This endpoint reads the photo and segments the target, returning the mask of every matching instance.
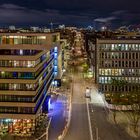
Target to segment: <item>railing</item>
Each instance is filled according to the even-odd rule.
[[[104,101],[107,108],[112,110],[116,110],[121,111],[119,110],[124,111],[129,111],[133,110],[133,109],[132,105],[120,105],[110,104],[105,101]]]

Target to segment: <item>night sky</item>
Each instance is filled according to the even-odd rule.
[[[107,25],[107,26],[112,28],[120,26],[128,25],[133,24],[140,24],[140,0],[0,0],[0,26],[16,25],[17,26],[49,26],[49,23],[53,21],[54,25],[63,24],[75,26],[81,26],[86,27],[90,25],[94,26],[92,27],[97,27],[101,25]]]

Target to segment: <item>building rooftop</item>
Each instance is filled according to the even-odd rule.
[[[117,32],[107,31],[101,32],[102,31],[98,32],[97,32],[93,31],[95,32],[86,32],[87,37],[91,39],[97,39],[97,38],[101,40],[109,40],[107,39],[112,40],[131,40],[129,39],[134,40],[140,40],[140,33],[138,32],[127,32],[123,33]]]

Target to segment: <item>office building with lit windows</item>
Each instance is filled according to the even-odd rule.
[[[18,131],[17,128],[21,127],[24,131],[24,125],[26,130],[32,126],[35,126],[35,121],[37,117],[44,112],[47,112],[48,108],[47,104],[49,99],[49,89],[52,82],[57,75],[58,70],[57,69],[57,59],[59,51],[59,47],[60,43],[59,44],[60,37],[59,33],[0,33],[0,124],[8,122],[8,128],[10,132]]]
[[[96,74],[96,82],[98,83],[99,87],[99,91],[104,92],[102,93],[117,92],[130,92],[138,89],[140,85],[140,40],[136,39],[130,39],[132,38],[127,39],[123,39],[119,38],[121,39],[97,39],[95,45],[94,44],[95,50],[95,54],[96,66],[95,70]],[[119,85],[116,85],[111,82],[114,80],[123,81],[125,84],[120,89]]]

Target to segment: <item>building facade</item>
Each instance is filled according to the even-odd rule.
[[[119,92],[130,92],[136,90],[138,90],[140,85],[140,41],[136,39],[97,39],[96,44],[96,76],[97,82],[99,85],[99,91],[104,92],[102,93]],[[123,82],[123,85],[118,85],[113,82],[114,80]]]
[[[60,37],[59,33],[0,33],[0,124],[5,123],[12,124],[12,129],[14,124],[16,126],[20,121],[33,125],[35,125],[35,121],[37,117],[44,112],[48,112],[48,105],[47,105],[49,98],[48,93],[49,95],[49,89],[53,80],[57,75],[58,71],[57,67],[58,63],[58,58],[60,41]],[[23,122],[22,129],[24,124]]]

